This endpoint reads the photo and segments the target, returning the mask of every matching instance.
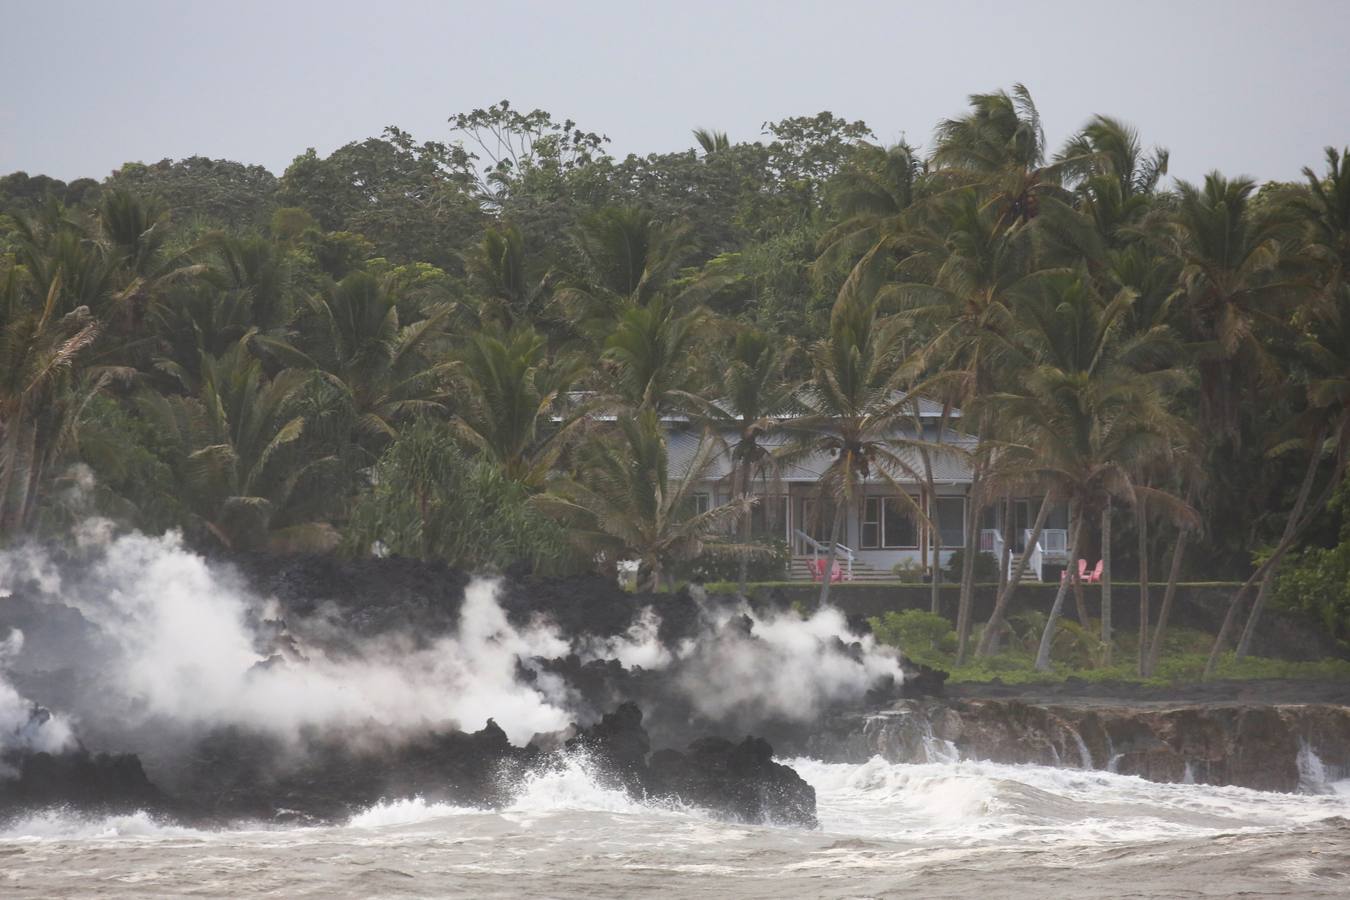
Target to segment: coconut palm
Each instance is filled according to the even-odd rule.
[[[58,306],[62,293],[59,273],[38,298],[12,268],[0,288],[0,535],[8,537],[27,529],[49,477],[76,440],[82,410],[92,396],[100,390],[114,372],[87,366],[89,351],[99,335],[99,326],[85,306],[61,313]]]
[[[1171,436],[1182,428],[1167,406],[1166,397],[1176,383],[1175,373],[1159,365],[1173,348],[1163,332],[1130,335],[1121,327],[1133,296],[1125,292],[1105,303],[1100,300],[1084,271],[1046,275],[1038,291],[1023,298],[1018,309],[1018,328],[1015,338],[1022,353],[1034,362],[1019,391],[995,394],[990,400],[1018,421],[1026,439],[1026,453],[1042,481],[1071,504],[1071,536],[1067,547],[1070,560],[1076,559],[1086,520],[1107,510],[1113,498],[1132,504],[1145,495],[1155,507],[1183,508],[1179,500],[1164,492],[1134,484],[1132,475],[1141,460],[1168,452]],[[1070,578],[1062,581],[1042,639],[1036,667],[1048,668],[1051,642]],[[997,607],[980,646],[985,653],[1002,622]],[[1110,642],[1110,613],[1103,608],[1103,642]],[[1110,566],[1109,548],[1103,545],[1103,567]]]
[[[623,559],[637,558],[641,564],[640,587],[649,591],[672,586],[675,566],[705,555],[735,555],[748,550],[727,540],[727,531],[745,505],[739,500],[698,512],[693,495],[723,449],[710,434],[697,439],[686,464],[672,471],[661,421],[652,408],[619,419],[612,439],[597,439],[580,447],[576,476],[555,483],[549,492],[535,498],[540,507],[558,518],[581,550],[612,565]]]
[[[1344,275],[1350,262],[1350,152],[1327,148],[1328,171],[1323,177],[1306,168],[1307,191],[1293,196],[1290,204],[1305,229],[1303,254],[1319,287],[1303,309],[1307,321],[1297,345],[1297,356],[1307,373],[1303,411],[1294,422],[1294,439],[1276,449],[1307,449],[1308,461],[1303,480],[1279,541],[1267,559],[1233,599],[1217,638],[1205,673],[1211,675],[1253,582],[1260,585],[1237,647],[1238,658],[1247,654],[1281,561],[1301,532],[1330,499],[1344,472],[1350,437],[1350,288]],[[1333,472],[1319,493],[1312,492],[1319,470],[1329,455]]]
[[[565,395],[580,370],[576,360],[549,360],[545,338],[528,328],[520,328],[509,332],[485,332],[471,336],[457,353],[453,379],[460,398],[452,422],[462,441],[496,463],[508,479],[532,488],[541,487],[582,420],[573,409],[563,416]]]
[[[1014,326],[1012,307],[1035,283],[1035,262],[1031,230],[1026,226],[1002,227],[997,211],[981,204],[977,193],[968,189],[950,194],[934,205],[923,227],[910,230],[905,239],[909,254],[900,266],[900,281],[883,289],[883,295],[896,300],[904,315],[919,332],[933,334],[918,355],[919,365],[930,374],[929,387],[971,414],[966,419],[974,422],[974,434],[987,444],[993,433],[982,400],[995,390],[997,377],[1010,353],[1008,337]],[[958,614],[958,660],[964,661],[972,625],[971,612],[974,592],[974,553],[965,553]],[[988,488],[985,484],[988,456],[982,453],[975,458],[965,546],[976,547],[979,521]]]
[[[302,441],[307,423],[303,411],[303,393],[314,374],[290,369],[269,380],[259,359],[250,353],[248,335],[219,357],[202,360],[202,382],[196,397],[166,396],[148,391],[141,396],[140,407],[170,447],[170,464],[180,482],[183,499],[201,533],[229,549],[329,549],[337,544],[337,533],[315,510],[333,497],[325,483],[336,471],[338,459]]]
[[[520,325],[537,324],[547,315],[553,298],[551,280],[548,274],[541,275],[530,266],[522,235],[512,224],[486,229],[482,239],[464,254],[465,266],[482,302],[480,317],[483,321],[507,329]]]
[[[1279,273],[1282,234],[1286,233],[1286,221],[1272,209],[1258,209],[1253,202],[1254,183],[1247,179],[1229,179],[1212,172],[1200,187],[1180,181],[1172,226],[1172,252],[1181,262],[1177,300],[1197,362],[1200,396],[1199,418],[1204,427],[1237,440],[1238,407],[1243,379],[1274,378],[1274,364],[1258,334],[1282,327],[1280,313],[1296,287]]]
[[[695,348],[707,334],[709,319],[700,308],[682,313],[672,301],[657,296],[644,306],[630,306],[619,313],[608,336],[604,339],[601,363],[604,370],[604,392],[613,404],[626,409],[651,409],[662,415],[699,405],[696,395],[701,373]]]
[[[826,604],[846,511],[862,502],[864,485],[874,476],[890,483],[901,502],[910,502],[908,493],[900,489],[897,479],[918,480],[918,476],[896,439],[909,417],[907,398],[896,387],[911,370],[903,356],[906,322],[898,317],[883,318],[877,287],[852,276],[842,289],[832,311],[828,334],[810,347],[811,375],[800,394],[802,413],[790,424],[794,435],[791,456],[822,456],[830,461],[819,477],[820,508],[833,507],[825,574],[821,579],[820,604]],[[921,521],[927,521],[921,509],[910,510]]]
[[[716,368],[721,374],[722,391],[715,401],[696,404],[701,416],[715,427],[735,431],[727,447],[732,463],[732,495],[741,499],[744,509],[740,523],[742,544],[749,546],[752,541],[752,512],[753,486],[757,477],[766,479],[777,473],[779,460],[765,441],[783,432],[795,406],[797,386],[785,373],[792,351],[791,345],[766,333],[746,328],[733,336],[717,360]],[[739,563],[738,586],[743,596],[747,589],[749,554],[743,554]]]
[[[695,128],[692,133],[696,141],[705,154],[709,154],[730,148],[730,142],[726,133],[702,128]]]
[[[864,142],[858,144],[849,162],[832,183],[832,201],[841,221],[822,236],[817,246],[817,269],[826,266],[841,258],[864,260],[870,264],[873,258],[888,251],[905,252],[904,234],[911,228],[915,205],[924,195],[926,166],[914,149],[903,142],[888,149]]]
[[[942,121],[936,129],[933,165],[958,184],[977,184],[984,202],[994,211],[998,229],[1026,223],[1037,217],[1046,202],[1068,203],[1070,194],[1061,187],[1061,173],[1075,162],[1068,158],[1046,162],[1046,140],[1038,111],[1025,85],[1015,84],[1011,93],[1004,91],[969,96],[970,112],[963,116]]]
[[[256,334],[252,342],[289,368],[317,372],[352,422],[350,439],[371,455],[397,434],[398,423],[423,412],[445,412],[446,379],[453,364],[442,357],[439,347],[446,339],[442,328],[453,310],[448,304],[432,309],[426,317],[406,325],[400,323],[398,301],[393,284],[364,272],[354,272],[339,282],[331,282],[309,299],[296,323],[295,333],[286,340]]]

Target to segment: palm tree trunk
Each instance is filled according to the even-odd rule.
[[[972,624],[975,555],[978,550],[978,524],[981,513],[982,464],[977,461],[969,493],[966,528],[966,545],[963,559],[957,621],[958,644],[956,662],[957,667],[963,665],[967,655]]]
[[[999,562],[998,589],[996,596],[1001,595],[1006,588],[1009,576],[1012,548],[1012,542],[1009,533],[1005,533],[1010,526],[1013,518],[1014,500],[1010,493],[1005,502],[1004,513],[1002,521],[1003,528],[1000,532],[1003,536]]]
[[[1310,455],[1309,465],[1294,508],[1291,512],[1281,539],[1270,556],[1242,586],[1231,602],[1214,643],[1203,674],[1204,679],[1212,678],[1237,617],[1253,585],[1278,566],[1302,530],[1325,505],[1339,484],[1344,471],[1344,448],[1338,450],[1337,464],[1332,476],[1314,504],[1306,502],[1322,456],[1316,448]],[[1315,447],[1320,448],[1322,442],[1320,438]],[[1254,605],[1253,614],[1258,612]]]
[[[1146,677],[1152,677],[1157,667],[1165,634],[1174,600],[1184,557],[1191,530],[1184,526],[1180,529],[1173,551],[1165,593],[1159,610],[1157,622],[1148,650],[1146,666],[1142,674]]]
[[[1024,546],[1024,551],[1019,555],[1011,577],[1005,589],[998,597],[977,650],[977,656],[985,656],[991,653],[997,633],[1004,626],[1006,609],[1026,570],[1032,549],[1039,541],[1051,504],[1051,496],[1046,496],[1042,500],[1030,538]],[[1063,602],[1061,596],[1057,602]]]
[[[930,579],[930,612],[936,615],[940,613],[941,555],[942,548],[938,504],[932,474],[931,465],[926,464],[929,499],[929,511],[932,553],[932,561]],[[927,457],[927,451],[923,452]]]
[[[1238,659],[1245,657],[1249,651],[1256,626],[1275,578],[1278,564],[1271,566],[1262,581],[1250,614],[1247,620],[1235,654]],[[1321,446],[1325,438],[1325,432],[1318,437],[1314,445],[1309,464],[1297,497],[1294,511],[1287,522],[1280,543],[1288,541],[1310,493],[1317,469],[1320,463]]]
[[[1112,499],[1108,497],[1102,513],[1101,557],[1103,566],[1100,591],[1101,605],[1101,639],[1104,645],[1104,664],[1109,667],[1112,663],[1113,654],[1111,557],[1112,523],[1113,504]]]
[[[845,515],[846,502],[841,501],[836,505],[831,530],[830,543],[824,571],[821,575],[821,587],[818,605],[823,608],[828,602],[833,571],[836,560],[840,533]]]
[[[1144,677],[1146,665],[1150,610],[1150,568],[1146,500],[1140,496],[1136,509],[1136,514],[1138,533],[1139,581],[1139,613],[1137,673],[1140,677]]]
[[[1079,582],[1077,566],[1070,566],[1070,574],[1068,578],[1062,578],[1055,600],[1041,637],[1035,664],[1036,670],[1044,672],[1050,670],[1050,653],[1057,621],[1060,615],[1066,593],[1071,580],[1076,588]],[[1069,544],[1069,558],[1075,560],[1083,528],[1082,516],[1071,510],[1070,517],[1073,522],[1072,539]]]
[[[740,492],[741,499],[746,502],[745,508],[742,514],[741,529],[741,540],[743,547],[748,547],[751,541],[752,523],[752,511],[749,505],[751,475],[752,473],[750,460],[748,458],[743,465]],[[745,597],[748,589],[748,566],[749,560],[748,551],[743,551],[740,555],[738,571],[738,592],[741,597]]]

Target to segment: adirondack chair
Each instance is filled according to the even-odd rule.
[[[823,579],[828,560],[819,558],[812,561],[812,576],[813,580],[818,582]],[[830,581],[833,583],[843,581],[843,572],[837,559],[830,570]]]
[[[1087,560],[1080,558],[1078,561],[1078,578],[1080,582],[1086,582],[1089,578],[1087,570]],[[1071,576],[1070,570],[1067,568],[1061,574],[1061,581],[1068,580]]]
[[[1104,560],[1099,560],[1094,568],[1087,578],[1085,583],[1100,583],[1102,579],[1104,568]]]

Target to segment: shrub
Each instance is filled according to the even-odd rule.
[[[786,579],[791,556],[789,544],[781,540],[755,541],[756,553],[750,558],[748,568],[748,580],[755,582],[776,581]],[[739,560],[734,556],[703,556],[679,568],[678,576],[685,579],[706,582],[737,582],[739,575]]]
[[[918,583],[923,581],[926,573],[925,569],[917,560],[907,559],[897,563],[892,567],[892,571],[898,581],[905,583]]]
[[[998,561],[993,554],[986,551],[981,551],[976,554],[974,568],[974,575],[976,583],[989,583],[998,581]],[[944,575],[949,581],[960,582],[964,561],[965,549],[957,549],[952,554],[947,565],[944,569]]]
[[[883,616],[870,618],[869,624],[878,641],[897,647],[911,660],[929,665],[950,666],[950,654],[955,648],[956,635],[951,623],[943,616],[920,610],[908,610],[901,612],[887,612]]]
[[[1277,605],[1286,609],[1297,610],[1321,622],[1324,628],[1340,642],[1350,642],[1350,541],[1344,541],[1333,548],[1309,548],[1285,561],[1278,578],[1275,595]]]

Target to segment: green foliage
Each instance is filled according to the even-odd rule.
[[[950,666],[950,658],[955,649],[956,634],[949,620],[943,616],[920,610],[908,610],[901,612],[888,612],[882,616],[870,618],[868,622],[876,638],[883,643],[900,648],[905,656],[919,663],[941,667]]]
[[[974,571],[974,579],[976,583],[990,583],[997,582],[999,562],[993,554],[987,551],[980,551],[975,554]],[[944,577],[950,581],[959,582],[963,571],[964,561],[966,551],[961,547],[952,552],[944,571]]]
[[[926,572],[925,567],[916,560],[906,559],[897,563],[892,567],[892,571],[898,581],[905,583],[919,583],[923,581]]]
[[[755,582],[772,582],[786,577],[791,556],[790,546],[783,540],[753,541],[748,545],[750,549],[747,571],[748,578]],[[720,555],[700,557],[678,568],[680,578],[718,585],[730,585],[733,591],[739,574],[740,561],[734,555]]]
[[[561,527],[535,509],[526,490],[489,462],[471,458],[459,447],[449,427],[431,420],[421,420],[407,427],[382,455],[371,472],[372,486],[356,502],[346,538],[348,550],[362,555],[378,545],[386,553],[441,560],[453,566],[478,571],[498,572],[521,566],[534,571],[559,571],[569,564],[566,536]]]
[[[1299,611],[1320,622],[1328,633],[1343,644],[1350,644],[1350,541],[1345,541],[1331,548],[1309,548],[1285,561],[1279,573],[1275,596],[1277,604],[1284,608]]]

